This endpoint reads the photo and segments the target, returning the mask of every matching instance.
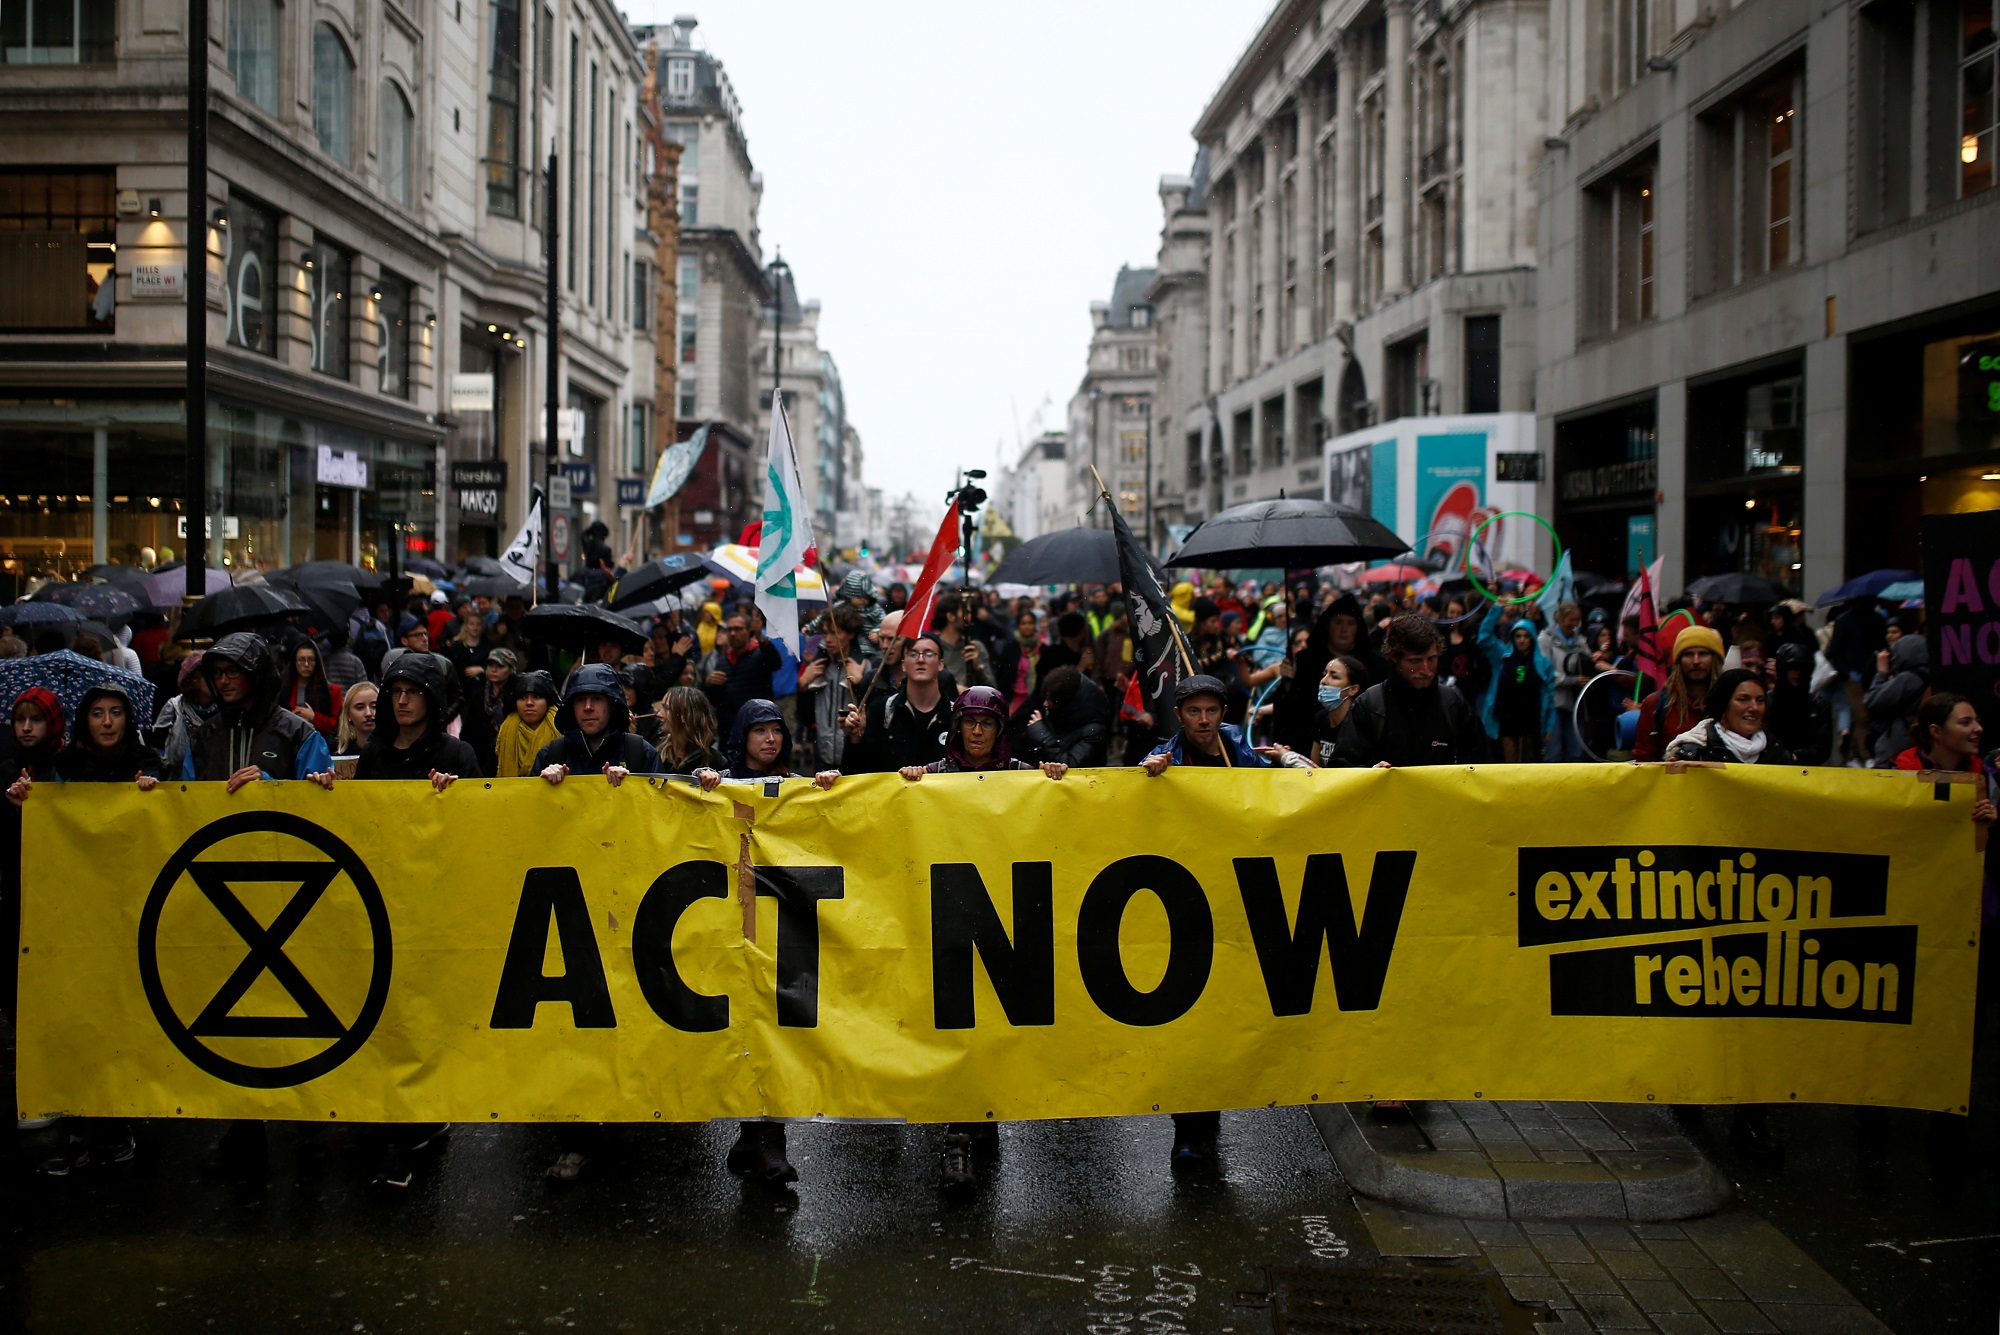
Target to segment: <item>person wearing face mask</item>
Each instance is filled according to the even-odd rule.
[[[1324,767],[1333,764],[1335,740],[1356,699],[1370,684],[1365,665],[1356,655],[1340,654],[1328,660],[1318,685],[1316,695],[1318,739],[1315,746],[1318,764]]]

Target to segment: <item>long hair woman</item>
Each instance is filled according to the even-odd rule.
[[[281,686],[280,701],[282,706],[304,718],[324,737],[332,737],[338,728],[343,700],[342,689],[327,680],[318,646],[311,639],[303,640],[294,648]]]
[[[707,695],[697,687],[677,686],[668,690],[656,705],[656,712],[662,722],[659,750],[664,769],[669,773],[691,774],[702,767],[719,771],[727,767],[717,746],[717,720]]]
[[[334,753],[343,756],[358,755],[375,732],[379,688],[372,682],[360,682],[346,692],[333,747]]]

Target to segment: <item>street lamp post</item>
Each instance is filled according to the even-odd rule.
[[[1089,390],[1091,412],[1090,417],[1090,465],[1093,477],[1101,476],[1099,465],[1100,407],[1102,391],[1100,386],[1093,384]],[[1109,521],[1107,517],[1097,526],[1110,527]],[[1093,514],[1096,509],[1093,503]]]
[[[779,395],[781,390],[783,293],[785,280],[791,278],[791,271],[778,250],[769,268],[772,283],[774,324],[772,396],[772,410],[774,414],[778,409]]]

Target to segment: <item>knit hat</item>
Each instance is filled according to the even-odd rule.
[[[1221,615],[1221,609],[1215,601],[1205,596],[1198,596],[1193,601],[1193,611],[1196,624]]]
[[[1724,656],[1726,651],[1721,637],[1715,630],[1705,626],[1694,625],[1685,628],[1676,635],[1673,647],[1673,658],[1676,664],[1683,653],[1689,650],[1699,648],[1709,650],[1719,662]]]

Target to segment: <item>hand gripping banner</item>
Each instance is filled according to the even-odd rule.
[[[103,785],[39,785],[26,807],[18,1078],[22,1114],[391,1120],[677,1120],[759,1116],[945,1120],[1091,1116],[1376,1098],[1867,1103],[1960,1110],[1967,1100],[1980,886],[1970,811],[1978,789],[1905,774],[1816,769],[1523,766],[1387,771],[1118,770],[840,779],[829,793],[800,782],[701,793],[683,780],[462,781],[440,796],[421,784],[168,785],[150,793]]]

